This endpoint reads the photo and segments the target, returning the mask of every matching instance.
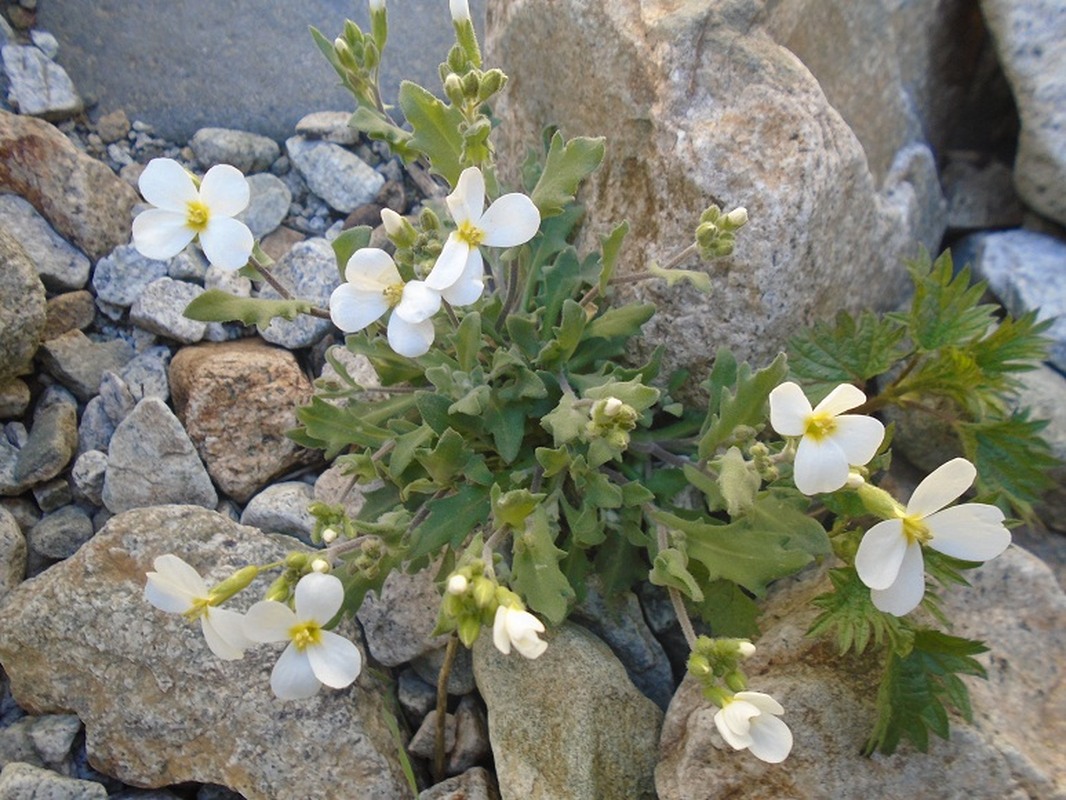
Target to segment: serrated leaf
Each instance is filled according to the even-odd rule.
[[[410,396],[395,398],[375,405],[373,414],[368,414],[365,408],[333,405],[316,396],[311,398],[311,403],[296,410],[297,419],[303,427],[301,433],[307,437],[302,443],[325,450],[325,459],[330,460],[350,446],[368,447],[376,450],[395,435],[388,429],[380,426],[394,413],[403,413],[414,404],[414,398]]]
[[[735,446],[728,449],[718,462],[719,482],[723,500],[725,501],[727,514],[734,518],[748,511],[754,502],[756,494],[761,485],[761,479],[750,463],[746,461],[739,448]]]
[[[411,147],[421,152],[429,159],[432,171],[440,175],[454,188],[461,171],[461,157],[463,142],[459,127],[463,120],[462,113],[454,107],[444,103],[422,87],[409,81],[402,81],[397,102],[414,131],[409,142]]]
[[[983,282],[970,286],[971,274],[968,267],[954,274],[950,251],[946,251],[931,264],[927,253],[907,265],[915,285],[915,291],[908,320],[908,331],[913,341],[923,350],[930,351],[946,345],[960,344],[981,336],[987,331],[992,321],[993,305],[978,303],[986,288]]]
[[[411,145],[411,133],[391,123],[375,110],[362,106],[355,111],[350,119],[349,126],[364,133],[372,139],[386,142],[393,154],[401,158],[407,165],[418,157],[421,153]]]
[[[411,560],[434,553],[446,544],[456,549],[475,528],[487,522],[490,509],[489,489],[485,485],[465,484],[460,486],[455,494],[443,498],[426,500],[425,505],[428,511],[427,517],[411,534],[411,548],[406,557]]]
[[[254,325],[265,327],[276,317],[291,321],[297,318],[300,314],[309,313],[314,304],[309,301],[296,299],[288,300],[276,300],[261,298],[247,298],[237,297],[219,289],[208,289],[192,300],[186,307],[184,314],[189,319],[205,322],[219,322],[238,321],[248,325]]]
[[[558,564],[567,552],[555,546],[556,530],[552,524],[543,505],[539,505],[527,520],[525,530],[514,538],[514,553],[512,565],[512,584],[534,611],[542,615],[553,625],[559,625],[565,617],[570,603],[574,598],[574,591]]]
[[[552,137],[544,168],[530,198],[539,209],[542,219],[562,213],[565,207],[573,201],[580,183],[600,165],[605,153],[605,138],[576,137],[564,143],[562,135],[556,132]]]
[[[598,283],[598,290],[601,295],[605,294],[609,283],[613,276],[623,241],[630,229],[628,221],[622,221],[608,236],[600,238],[601,250],[602,254],[600,272]]]
[[[848,568],[830,569],[829,576],[834,591],[815,597],[811,604],[823,610],[814,620],[806,633],[810,636],[831,636],[835,641],[838,651],[843,655],[851,651],[861,655],[871,643],[881,646],[887,644],[896,650],[907,634],[898,617],[880,611],[874,607],[870,597],[870,590],[862,583],[854,569]]]
[[[727,442],[739,425],[756,426],[763,424],[766,419],[765,408],[770,392],[787,377],[788,369],[786,356],[782,353],[767,367],[752,374],[748,363],[738,364],[732,354],[722,348],[718,353],[710,376],[704,385],[710,398],[706,426],[698,445],[699,459],[706,459],[713,455],[721,445]]]

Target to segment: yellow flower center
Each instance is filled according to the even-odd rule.
[[[209,220],[210,214],[208,207],[200,200],[187,202],[187,210],[186,223],[188,227],[200,233],[206,228]]]
[[[836,430],[837,424],[834,415],[824,412],[812,413],[807,419],[805,429],[804,435],[813,439],[819,441],[829,436]]]
[[[205,597],[200,597],[193,600],[188,610],[183,612],[183,616],[190,621],[194,621],[202,617],[206,616],[208,608],[210,604],[209,598]]]
[[[924,523],[920,517],[911,515],[906,515],[902,517],[903,531],[909,543],[917,542],[921,544],[929,542],[933,537],[930,530]]]
[[[404,285],[403,283],[398,283],[387,286],[382,292],[385,299],[389,306],[390,307],[394,307],[401,301],[403,293]]]
[[[320,644],[322,638],[321,633],[321,627],[315,620],[299,623],[289,630],[289,636],[298,651],[302,651],[310,646]]]
[[[469,245],[471,248],[479,246],[485,238],[485,232],[468,221],[463,221],[456,232],[459,239]]]

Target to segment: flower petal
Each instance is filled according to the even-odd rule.
[[[431,318],[441,307],[441,294],[427,286],[425,282],[415,280],[405,284],[400,302],[394,309],[394,315],[398,315],[405,321],[411,323],[419,323]]]
[[[750,732],[751,742],[749,746],[750,752],[762,761],[773,764],[780,763],[789,755],[793,745],[793,736],[791,730],[782,720],[775,716],[767,714],[763,714],[752,721]]]
[[[890,586],[897,578],[909,543],[904,533],[902,520],[898,519],[880,521],[867,531],[860,542],[855,559],[855,567],[862,582],[872,589],[884,589]]]
[[[154,558],[153,565],[157,572],[171,582],[184,587],[193,595],[199,597],[206,597],[208,593],[208,586],[196,569],[179,557],[173,554],[165,554]]]
[[[734,694],[734,700],[746,702],[754,706],[763,714],[779,715],[784,713],[784,709],[776,699],[766,693],[750,691],[741,691]]]
[[[908,514],[924,517],[944,508],[962,495],[973,483],[976,477],[976,470],[973,464],[964,458],[957,458],[943,464],[931,473],[918,485],[907,504],[906,509]]]
[[[442,291],[454,284],[469,268],[469,261],[476,258],[479,270],[482,264],[480,252],[463,241],[453,232],[446,241],[433,267],[425,280],[426,285],[437,291]]]
[[[250,195],[250,187],[248,181],[240,170],[230,164],[219,164],[210,168],[202,179],[200,189],[200,199],[208,208],[211,214],[232,217],[240,213],[249,205]]]
[[[807,421],[812,412],[812,407],[799,385],[793,382],[785,382],[774,388],[769,395],[771,425],[776,432],[783,436],[800,436],[805,433]]]
[[[338,612],[344,600],[344,586],[335,575],[312,572],[302,577],[297,584],[295,591],[295,610],[298,621],[312,620],[322,625],[328,623]]]
[[[197,233],[187,225],[185,215],[169,210],[154,208],[142,212],[134,219],[132,227],[132,242],[137,251],[147,258],[159,260],[168,260],[182,251],[192,240]]]
[[[222,269],[234,270],[239,269],[247,264],[254,245],[254,238],[249,228],[238,220],[223,216],[211,216],[206,228],[199,235],[200,243],[205,255],[210,263]]]
[[[481,218],[484,207],[485,185],[483,174],[478,167],[467,167],[461,174],[452,193],[446,197],[446,202],[453,219],[458,225],[466,221],[476,222]]]
[[[184,586],[175,583],[158,573],[148,572],[144,593],[145,599],[156,608],[168,613],[184,613],[192,607],[192,601],[204,595],[190,593]]]
[[[921,546],[916,542],[908,545],[895,582],[885,589],[871,589],[871,599],[875,607],[884,612],[899,616],[907,614],[919,605],[924,595],[925,584],[924,563]]]
[[[267,642],[286,641],[290,640],[289,630],[297,624],[297,618],[289,607],[277,601],[260,601],[253,605],[244,615],[243,632],[248,639],[254,642]]]
[[[493,629],[493,642],[498,651],[505,655],[509,655],[511,651],[511,641],[508,634],[506,621],[507,613],[507,609],[502,605],[497,608],[494,620]]]
[[[385,314],[388,309],[388,303],[381,292],[369,292],[358,289],[352,284],[346,283],[337,287],[331,294],[329,301],[330,318],[339,330],[349,333],[361,330]]]
[[[923,521],[932,534],[929,546],[946,555],[964,560],[984,562],[1000,555],[1011,543],[1011,534],[1003,524],[1004,514],[998,507],[986,504],[970,503],[944,509],[927,517]]]
[[[527,242],[537,233],[541,221],[538,209],[530,198],[520,193],[512,193],[501,196],[493,202],[482,217],[479,226],[484,232],[483,244],[492,247],[511,247]]]
[[[242,614],[224,608],[209,607],[205,616],[201,617],[201,626],[206,642],[214,654],[225,660],[236,660],[243,657],[244,650],[252,644],[243,631],[244,619]]]
[[[309,698],[317,693],[321,685],[313,671],[306,651],[299,651],[291,643],[284,651],[273,669],[271,676],[271,687],[275,695],[281,700],[292,700]]]
[[[419,323],[410,323],[404,320],[394,312],[390,317],[387,332],[389,346],[399,355],[410,358],[414,358],[425,354],[432,344],[435,336],[435,330],[433,320],[425,320]]]
[[[858,466],[864,465],[871,460],[876,453],[884,438],[885,429],[883,424],[875,418],[862,415],[842,415],[835,418],[836,427],[831,437],[833,442],[843,451],[849,465]]]
[[[866,397],[864,393],[852,384],[841,384],[832,390],[814,409],[814,413],[825,413],[833,416],[837,416],[848,410],[860,405],[866,401]]]
[[[355,252],[348,261],[345,268],[345,279],[363,289],[374,289],[379,291],[396,284],[402,283],[402,279],[392,258],[389,254],[378,248],[364,248]]]
[[[344,637],[329,631],[321,631],[322,640],[320,644],[307,648],[306,653],[312,670],[317,680],[329,687],[337,689],[345,688],[357,679],[360,673],[362,665],[362,657],[356,645]]]
[[[477,258],[468,259],[465,269],[456,282],[442,292],[443,299],[453,306],[464,306],[473,303],[480,297],[484,290],[484,278],[482,258],[479,253]]]
[[[180,213],[184,218],[188,203],[198,200],[199,195],[191,176],[176,160],[164,158],[157,158],[151,160],[142,172],[138,180],[138,187],[145,200],[158,208]]]
[[[807,495],[836,491],[845,485],[849,472],[848,459],[831,437],[820,441],[805,436],[800,441],[794,462],[793,480],[798,490]]]
[[[720,732],[729,744],[737,749],[743,749],[751,744],[750,731],[752,718],[758,716],[760,712],[754,705],[733,699],[715,715],[715,722]]]

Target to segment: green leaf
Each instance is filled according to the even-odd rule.
[[[668,287],[672,287],[680,281],[690,282],[697,290],[704,292],[712,292],[713,286],[710,275],[699,270],[680,269],[676,268],[668,269],[662,268],[653,263],[647,269],[649,274],[665,281]]]
[[[503,492],[498,484],[494,484],[491,491],[492,513],[497,528],[506,526],[517,528],[524,526],[525,520],[544,499],[546,495],[542,493],[535,494],[524,488]]]
[[[248,325],[255,325],[265,327],[270,324],[271,320],[278,317],[291,321],[297,318],[300,314],[309,313],[314,304],[305,300],[275,300],[260,298],[245,298],[237,297],[219,289],[210,289],[205,291],[190,302],[183,313],[189,319],[205,322],[217,322],[238,321]]]
[[[727,513],[734,518],[748,511],[754,503],[756,494],[761,485],[761,479],[751,464],[746,461],[739,448],[735,446],[730,448],[720,459],[718,464],[719,482]]]
[[[477,527],[487,522],[490,510],[489,487],[475,484],[465,484],[460,486],[455,494],[443,498],[426,500],[425,505],[429,513],[423,523],[412,531],[411,548],[407,555],[408,561],[434,553],[446,544],[454,548],[460,547],[468,535]]]
[[[477,365],[481,344],[481,315],[476,311],[467,314],[460,323],[454,335],[456,354],[460,369],[465,372],[470,372]]]
[[[986,332],[993,320],[993,305],[979,303],[986,287],[983,282],[970,286],[971,275],[969,268],[964,268],[955,276],[950,251],[946,251],[930,265],[928,253],[907,265],[915,285],[915,291],[908,320],[909,335],[921,349],[929,352],[945,345],[960,344],[981,336]]]
[[[747,363],[738,365],[732,354],[723,348],[719,350],[710,376],[703,385],[707,390],[709,398],[707,423],[698,446],[699,459],[707,459],[731,438],[737,426],[744,425],[754,427],[763,425],[766,419],[765,408],[770,392],[786,378],[788,370],[786,357],[782,353],[767,367],[753,374]]]
[[[341,281],[346,279],[345,274],[347,263],[355,252],[369,246],[372,228],[368,226],[357,226],[344,231],[334,239],[331,245],[335,255]]]
[[[494,400],[488,407],[484,416],[484,425],[492,436],[496,451],[505,464],[510,464],[519,455],[525,432],[525,424],[527,413],[527,406],[523,403],[503,403]]]
[[[580,183],[600,165],[605,153],[605,140],[601,137],[597,138],[577,137],[564,143],[562,135],[556,132],[552,137],[544,168],[530,198],[540,211],[542,219],[561,213],[568,204],[573,201]]]
[[[675,548],[667,548],[658,552],[654,559],[652,569],[648,577],[652,584],[676,589],[695,602],[703,601],[704,595],[697,581],[688,570],[688,558],[682,551]]]
[[[754,600],[732,581],[718,580],[710,583],[704,587],[704,600],[695,604],[700,617],[710,625],[715,636],[755,639],[759,631],[757,620],[762,610]]]
[[[834,591],[818,596],[812,600],[812,605],[823,610],[814,620],[806,633],[810,636],[832,636],[841,655],[853,650],[857,654],[862,654],[871,642],[879,646],[887,644],[894,649],[900,649],[904,641],[909,642],[909,634],[900,622],[898,617],[882,612],[875,608],[870,598],[870,590],[862,583],[854,569],[848,568],[830,569],[829,576]]]
[[[586,325],[587,318],[584,308],[574,300],[568,299],[562,305],[562,318],[560,324],[552,329],[553,337],[542,349],[535,359],[539,368],[551,369],[564,362],[572,355],[581,341]]]
[[[412,397],[392,398],[400,402],[388,404],[384,403],[375,406],[375,414],[369,415],[362,409],[352,406],[338,406],[328,403],[315,395],[309,405],[296,409],[297,420],[303,425],[303,433],[307,438],[301,443],[324,449],[326,460],[331,460],[338,454],[352,445],[377,449],[393,438],[393,433],[380,425],[388,419],[388,415],[398,411],[405,411],[414,404]]]
[[[857,322],[848,312],[840,311],[832,325],[818,322],[790,341],[788,354],[791,376],[803,385],[813,404],[819,401],[840,383],[855,383],[861,388],[872,378],[889,370],[901,355],[900,346],[905,330],[898,321],[880,318],[870,312],[862,313]]]
[[[623,240],[630,230],[628,221],[623,221],[608,236],[600,238],[602,256],[600,273],[598,283],[598,288],[600,295],[604,295],[613,276]]]
[[[656,308],[654,304],[634,304],[611,308],[592,320],[586,327],[584,338],[589,339],[595,338],[630,337],[637,335],[640,331],[641,326],[655,314]]]
[[[462,113],[454,107],[445,104],[421,86],[408,81],[402,81],[397,102],[413,129],[410,146],[426,155],[433,171],[442,176],[451,186],[455,186],[462,168],[461,157],[463,142],[459,127],[463,121]]]
[[[372,139],[386,142],[392,152],[408,164],[417,158],[421,153],[411,145],[411,133],[393,124],[385,118],[377,110],[362,106],[355,111],[349,122],[349,126],[364,133]]]
[[[575,592],[558,564],[567,552],[555,546],[555,530],[543,505],[538,505],[527,520],[525,531],[514,537],[514,553],[512,565],[512,584],[533,610],[541,614],[553,625],[559,625],[565,617],[570,603],[574,598]]]
[[[638,412],[642,412],[653,406],[660,396],[660,391],[653,387],[645,385],[639,377],[626,381],[612,381],[593,387],[587,388],[583,393],[586,399],[599,400],[605,400],[613,397],[630,406]]]

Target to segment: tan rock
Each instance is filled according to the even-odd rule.
[[[46,322],[46,295],[35,266],[15,238],[0,230],[0,382],[31,372],[31,362],[38,348]]]
[[[42,120],[0,111],[0,189],[20,195],[34,206],[59,233],[95,261],[130,239],[131,209],[138,200],[137,193],[104,164],[81,152],[54,126]]]
[[[295,407],[307,403],[312,393],[311,384],[289,351],[269,346],[257,339],[185,347],[176,354],[170,365],[170,386],[176,410],[215,484],[238,502],[245,502],[273,477],[298,464],[313,458],[313,454],[294,443],[283,434],[296,426]]]
[[[42,336],[42,341],[47,341],[73,330],[85,330],[93,321],[96,310],[92,294],[86,290],[67,292],[54,296],[47,301],[46,316],[46,323]]]

